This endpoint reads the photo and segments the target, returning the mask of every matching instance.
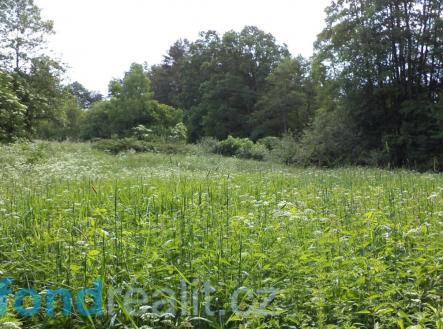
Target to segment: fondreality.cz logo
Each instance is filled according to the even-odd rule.
[[[67,317],[72,316],[74,304],[79,315],[84,317],[103,316],[105,310],[103,305],[105,293],[102,279],[96,279],[91,288],[83,288],[78,290],[74,296],[70,290],[65,288],[51,289],[46,289],[39,293],[32,288],[22,288],[13,293],[11,286],[14,279],[6,278],[0,280],[0,316],[5,315],[8,311],[9,296],[13,301],[13,308],[21,317],[31,317],[37,315],[44,309],[48,317],[55,317],[57,300],[61,301],[61,313]],[[201,295],[203,295],[202,305],[204,314],[210,317],[217,315],[222,316],[226,315],[226,310],[213,310],[211,304],[216,289],[208,283],[204,283],[200,288],[194,288],[189,294],[188,283],[182,280],[180,284],[179,300],[174,290],[167,288],[157,290],[151,295],[157,300],[148,307],[152,312],[160,315],[167,314],[187,316],[191,314],[197,316],[201,313],[199,309]],[[245,287],[240,287],[233,292],[230,299],[230,304],[232,313],[245,317],[252,315],[259,315],[266,316],[274,313],[267,309],[279,291],[273,288],[265,288],[254,291]],[[106,307],[107,315],[113,316],[119,307],[123,306],[131,315],[140,315],[149,303],[149,297],[145,290],[135,287],[130,287],[124,290],[120,288],[116,289],[110,288],[106,291]],[[198,286],[195,281],[192,286]],[[180,310],[176,305],[180,304]]]

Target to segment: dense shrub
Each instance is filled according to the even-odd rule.
[[[156,142],[165,143],[178,143],[182,144],[186,143],[187,137],[187,129],[185,125],[181,122],[180,122],[174,126],[174,127],[160,131],[156,129],[150,129],[143,125],[138,125],[131,129],[131,137],[141,141]]]
[[[179,122],[171,129],[169,134],[168,137],[171,141],[181,143],[185,143],[187,139],[188,132],[187,128],[183,122]]]
[[[237,138],[230,136],[227,139],[220,142],[215,149],[215,153],[217,153],[226,156],[235,156],[246,159],[263,160],[267,157],[267,151],[265,146],[257,144],[254,144],[254,142],[247,138]]]
[[[295,149],[293,162],[305,165],[334,166],[341,164],[353,164],[361,153],[361,149],[364,141],[358,138],[355,128],[349,118],[348,112],[342,108],[339,107],[333,111],[325,109],[321,109],[317,111],[316,116],[310,128],[306,130]]]
[[[274,140],[274,144],[270,153],[270,159],[274,161],[283,163],[288,164],[294,164],[298,162],[297,153],[298,153],[299,145],[297,141],[293,135],[289,134],[285,134],[282,138],[278,139],[278,142]]]
[[[173,143],[154,141],[153,142],[149,141],[138,140],[134,138],[123,138],[121,139],[116,138],[112,139],[106,139],[98,140],[93,143],[93,148],[113,154],[117,154],[125,152],[134,152],[138,153],[143,152],[161,153],[172,154],[191,154],[196,153],[196,147],[192,145],[180,143]]]
[[[138,140],[150,141],[154,135],[152,129],[150,129],[146,127],[143,125],[137,125],[136,127],[132,128],[131,132],[133,137],[137,139]]]
[[[11,142],[26,135],[25,128],[25,120],[26,106],[20,103],[20,101],[13,90],[10,77],[1,71],[0,72],[0,142]]]
[[[187,132],[183,129],[185,125],[181,124],[183,117],[183,111],[161,103],[153,99],[150,83],[146,70],[142,65],[136,64],[132,64],[130,70],[125,75],[124,80],[112,80],[109,86],[110,99],[95,103],[91,108],[84,113],[81,125],[82,129],[81,134],[82,139],[89,140],[93,138],[109,138],[114,134],[120,137],[130,137],[134,135],[139,139],[145,140],[150,138],[151,133],[157,136],[167,137],[171,136],[171,139],[182,140],[186,137]]]
[[[220,141],[215,138],[211,137],[203,137],[197,144],[200,150],[204,153],[208,154],[213,153],[217,153],[217,152],[220,147]]]
[[[217,150],[215,151],[218,153],[225,156],[233,156],[237,155],[240,151],[241,149],[245,150],[247,149],[251,149],[254,144],[252,141],[247,138],[237,138],[230,136],[225,140],[221,141]]]
[[[279,137],[270,136],[259,139],[256,143],[258,143],[257,144],[265,146],[268,151],[271,151],[275,149],[280,146],[281,140]]]

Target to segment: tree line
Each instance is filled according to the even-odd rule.
[[[322,165],[353,164],[438,169],[443,165],[443,108],[440,100],[443,86],[443,2],[439,0],[334,0],[326,9],[326,25],[314,45],[314,54],[310,59],[292,55],[285,44],[278,44],[274,36],[252,26],[222,34],[212,31],[201,32],[197,40],[179,40],[171,46],[159,65],[132,64],[122,79],[110,81],[107,96],[89,91],[77,82],[65,86],[63,65],[43,53],[45,36],[53,32],[53,23],[41,18],[39,8],[30,0],[0,0],[0,140],[7,142],[22,138],[89,140],[97,138],[116,138],[140,135],[168,136],[180,131],[191,144],[208,137],[224,140],[231,136],[255,141],[272,136],[280,139],[280,147],[287,152],[287,162]]]

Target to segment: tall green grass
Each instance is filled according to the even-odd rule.
[[[39,291],[53,287],[65,287],[73,290],[91,285],[95,278],[102,277],[106,288],[142,287],[149,295],[159,288],[178,289],[182,281],[189,283],[189,291],[200,289],[205,281],[216,288],[211,305],[213,309],[223,309],[227,312],[209,317],[204,314],[203,300],[188,305],[190,314],[196,308],[199,314],[183,316],[184,309],[173,318],[157,317],[144,305],[140,314],[132,314],[120,303],[115,317],[83,318],[76,313],[71,319],[59,314],[51,320],[43,312],[32,319],[20,318],[10,309],[1,321],[21,327],[56,328],[134,328],[443,328],[443,175],[355,168],[331,170],[289,168],[280,165],[212,156],[180,156],[156,154],[124,154],[114,156],[93,150],[86,144],[35,144],[4,146],[0,148],[0,269],[2,277],[14,278],[14,287],[33,287]],[[229,312],[231,295],[239,286],[254,289],[273,287],[279,291],[268,310],[273,312],[272,317],[253,313],[247,317]]]

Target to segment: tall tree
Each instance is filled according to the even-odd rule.
[[[285,59],[266,79],[267,85],[266,90],[257,103],[257,110],[253,115],[253,128],[252,137],[257,138],[267,136],[280,136],[290,131],[299,136],[307,126],[314,110],[315,106],[314,102],[315,98],[313,84],[310,78],[309,62],[300,56],[294,59],[290,58]]]
[[[17,138],[25,136],[25,118],[26,106],[20,103],[12,88],[12,80],[10,76],[4,72],[0,71],[0,142],[11,142]]]
[[[102,137],[110,137],[114,135],[124,136],[130,134],[132,129],[140,125],[147,127],[160,135],[173,127],[182,120],[182,111],[160,103],[154,99],[151,84],[146,66],[138,64],[132,64],[129,71],[125,73],[124,78],[119,80],[112,80],[109,85],[109,93],[110,99],[105,101],[96,103],[85,114],[83,121],[86,126],[83,133],[83,138]]]
[[[87,109],[91,107],[93,103],[103,100],[103,95],[99,94],[101,93],[91,91],[87,89],[80,83],[76,81],[69,85],[68,87],[73,95],[74,95],[77,101],[79,107],[83,109]]]
[[[40,9],[35,5],[33,0],[1,0],[0,5],[0,67],[10,72],[12,79],[12,88],[22,104],[25,105],[24,122],[28,137],[33,137],[44,121],[49,125],[60,126],[65,116],[64,109],[66,109],[64,102],[68,100],[62,83],[62,77],[64,70],[58,62],[44,55],[42,51],[45,46],[45,37],[54,32],[52,22],[42,19]]]
[[[189,50],[189,41],[185,39],[186,40],[179,40],[171,46],[166,56],[164,56],[163,62],[159,65],[155,65],[151,67],[149,74],[152,83],[152,87],[154,94],[154,98],[161,103],[177,107],[178,105],[178,96],[181,91],[181,83],[180,79],[181,75],[181,70],[183,65],[183,61]]]
[[[35,131],[38,121],[43,120],[51,120],[56,121],[64,115],[61,113],[62,103],[64,100],[64,89],[62,82],[64,71],[63,67],[57,62],[45,56],[32,59],[28,73],[16,72],[13,73],[15,91],[20,100],[27,107],[25,116],[26,130],[31,137]]]
[[[18,72],[25,70],[27,64],[29,64],[31,59],[37,55],[44,45],[45,37],[53,32],[53,23],[42,19],[40,9],[35,5],[33,0],[1,0],[0,5],[0,62],[3,68],[8,70],[13,69]]]
[[[242,137],[247,137],[251,135],[252,130],[250,118],[254,111],[258,99],[265,89],[267,77],[289,53],[285,45],[279,46],[273,36],[262,31],[255,27],[245,27],[241,32],[229,31],[221,37],[214,31],[202,32],[199,39],[191,44],[183,62],[180,78],[181,91],[178,97],[180,107],[185,110],[191,140],[195,140],[205,135],[223,138],[230,134]]]
[[[364,152],[377,151],[385,155],[385,161],[395,165],[404,165],[428,161],[443,160],[441,148],[443,141],[440,132],[443,128],[439,113],[441,107],[440,102],[443,86],[443,24],[442,15],[443,3],[439,0],[339,0],[332,3],[328,8],[327,26],[320,36],[317,45],[317,53],[328,68],[328,75],[338,80],[341,86],[339,96],[348,115],[355,124],[360,141],[359,145]]]

